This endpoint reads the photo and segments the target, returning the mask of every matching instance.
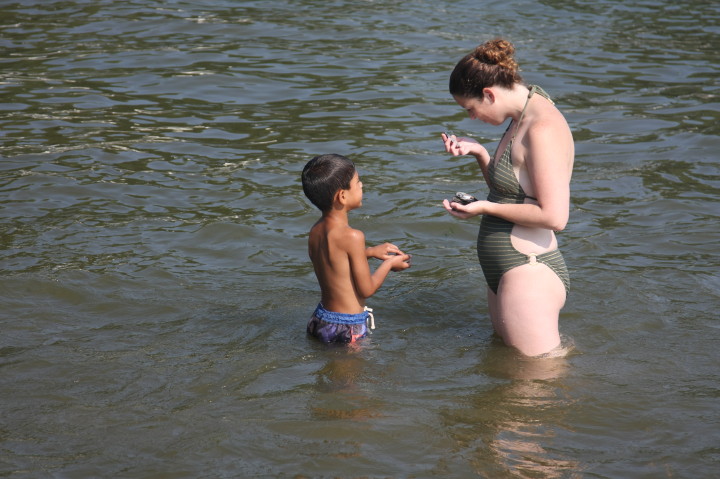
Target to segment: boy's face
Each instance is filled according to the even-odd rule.
[[[363,186],[360,180],[359,175],[356,171],[351,181],[349,189],[346,192],[347,204],[351,209],[356,208],[362,206]]]

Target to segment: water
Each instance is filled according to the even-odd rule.
[[[720,461],[720,360],[718,225],[720,199],[718,65],[720,7],[709,1],[525,1],[493,2],[455,1],[181,1],[11,0],[2,3],[0,39],[0,208],[0,477],[27,478],[367,477],[602,478],[715,477]],[[455,221],[440,208],[440,200],[459,190],[485,195],[471,160],[447,158],[438,139],[443,129],[474,136],[493,148],[503,130],[468,120],[447,94],[447,79],[454,62],[475,45],[499,34],[514,41],[526,81],[541,85],[554,96],[574,131],[577,151],[569,226],[559,237],[572,277],[572,291],[561,318],[561,331],[577,348],[570,357],[539,362],[520,358],[493,339],[484,299],[484,284],[474,250],[477,221]],[[319,296],[306,251],[306,233],[318,214],[302,195],[298,174],[310,156],[338,152],[356,160],[365,185],[364,207],[350,216],[372,244],[391,240],[414,255],[412,270],[393,275],[372,301],[379,329],[359,349],[327,348],[305,338],[304,325]]]

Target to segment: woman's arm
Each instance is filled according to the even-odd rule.
[[[527,133],[525,142],[527,146],[525,161],[525,165],[530,185],[527,193],[537,199],[537,205],[528,205],[537,207],[540,211],[533,211],[527,220],[521,217],[517,223],[529,226],[537,226],[556,231],[564,229],[569,218],[570,196],[570,183],[574,153],[572,135],[564,119],[557,111],[558,119],[539,121],[532,126]]]
[[[558,231],[564,229],[568,221],[570,196],[569,184],[572,166],[573,149],[571,135],[568,141],[569,131],[566,125],[555,125],[549,122],[539,122],[532,126],[526,134],[526,154],[524,163],[529,183],[528,194],[537,198],[537,203],[511,204],[502,204],[485,201],[480,201],[465,205],[444,203],[446,210],[456,217],[467,218],[482,214],[487,214],[499,217],[519,225]]]

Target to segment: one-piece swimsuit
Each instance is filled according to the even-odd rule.
[[[502,276],[512,268],[526,264],[542,263],[551,268],[563,282],[567,294],[570,284],[569,274],[563,257],[559,249],[539,254],[523,254],[512,245],[511,235],[514,224],[504,219],[489,215],[483,215],[477,241],[478,256],[486,281],[493,292],[497,293]],[[495,203],[512,204],[522,204],[526,198],[535,199],[525,194],[514,172],[511,157],[512,146],[529,101],[533,94],[536,93],[551,101],[547,93],[537,86],[531,86],[528,98],[512,137],[499,159],[491,162],[488,168],[488,180],[490,191],[487,200]],[[508,131],[515,124],[514,120],[508,127]]]

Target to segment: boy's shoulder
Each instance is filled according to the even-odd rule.
[[[355,242],[365,242],[365,235],[361,230],[353,228],[347,224],[338,224],[334,222],[321,219],[311,228],[311,234],[321,235],[326,237],[328,241],[335,243],[341,246],[349,246]]]
[[[328,231],[328,237],[340,243],[351,243],[366,240],[363,232],[348,225],[344,225],[346,226],[332,228],[332,229]]]

